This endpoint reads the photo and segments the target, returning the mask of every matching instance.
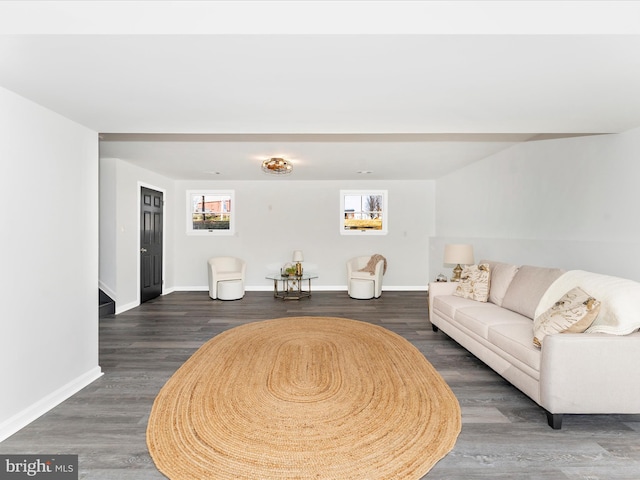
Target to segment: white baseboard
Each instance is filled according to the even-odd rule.
[[[409,286],[387,286],[383,285],[382,290],[385,291],[427,291],[427,285]],[[312,284],[312,291],[347,291],[347,285],[318,285]],[[179,287],[174,287],[164,293],[167,294],[176,291],[208,291],[208,286],[181,286]],[[267,286],[261,285],[257,286],[245,285],[245,291],[273,291],[273,286]]]
[[[208,291],[208,286],[177,286],[171,288],[171,291],[188,291],[186,292],[193,291]]]
[[[99,289],[100,289],[112,299],[116,302],[116,295],[115,291],[110,288],[105,284],[101,281],[99,279],[98,283]]]
[[[208,286],[198,285],[200,286],[179,286],[168,288],[163,291],[163,296],[174,292],[183,292],[208,291]],[[384,286],[383,284],[382,291],[420,291],[427,292],[427,285],[409,286]],[[347,291],[347,285],[312,285],[312,291]],[[136,302],[132,302],[123,306],[119,306],[116,302],[116,315],[141,305]],[[249,285],[245,287],[245,291],[273,291],[273,287],[263,285],[253,286]]]
[[[123,305],[119,305],[116,301],[116,309],[115,314],[117,315],[140,305],[140,303],[136,301]]]
[[[101,368],[98,366],[75,379],[3,422],[0,426],[0,443],[4,440],[20,430],[76,393],[103,375]]]
[[[425,285],[413,286],[384,286],[383,284],[382,290],[385,291],[422,291],[427,292],[427,286]]]
[[[346,285],[334,286],[326,286],[328,285],[317,286],[312,284],[312,291],[346,291],[347,289]],[[185,291],[189,292],[198,291],[208,291],[208,286],[182,286],[172,288],[172,291]],[[265,291],[269,292],[273,291],[273,285],[263,285],[255,286],[247,285],[245,287],[245,291]]]

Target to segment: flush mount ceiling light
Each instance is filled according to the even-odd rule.
[[[292,164],[288,161],[282,158],[275,157],[267,160],[263,161],[262,166],[262,170],[267,173],[272,174],[287,174],[291,173],[293,168]]]

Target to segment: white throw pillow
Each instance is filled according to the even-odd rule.
[[[517,265],[496,262],[492,267],[490,274],[491,280],[490,284],[489,301],[501,307],[508,288],[519,269]]]

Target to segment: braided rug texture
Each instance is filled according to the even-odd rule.
[[[461,427],[460,407],[452,391],[423,355],[408,341],[387,329],[360,321],[327,317],[291,317],[252,323],[231,329],[209,340],[169,379],[156,398],[148,421],[147,444],[157,468],[170,479],[263,480],[304,479],[366,480],[419,479],[453,448]]]

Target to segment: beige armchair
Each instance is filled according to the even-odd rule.
[[[373,271],[374,272],[362,271],[367,265],[372,257],[370,256],[361,256],[355,257],[347,261],[347,290],[350,297],[358,299],[368,299],[380,297],[382,292],[382,281],[386,268],[386,261],[384,257],[377,255],[378,259]]]
[[[246,262],[240,258],[232,257],[213,257],[208,260],[209,295],[212,299],[229,300],[241,299],[244,295],[244,289],[246,266]]]

